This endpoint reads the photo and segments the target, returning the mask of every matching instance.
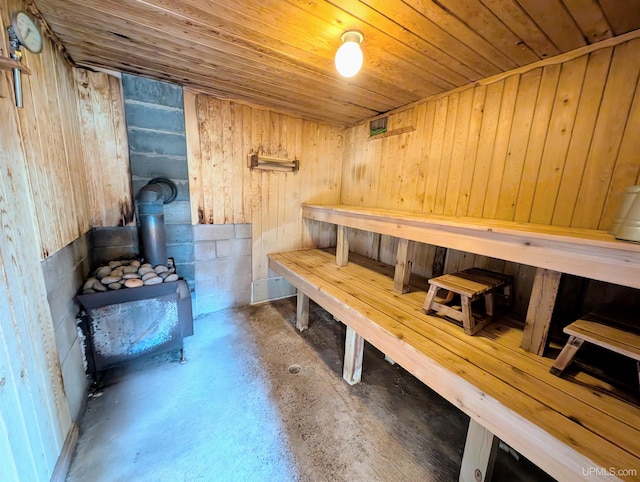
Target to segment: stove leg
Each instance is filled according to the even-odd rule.
[[[180,364],[185,364],[187,361],[185,357],[184,356],[184,348],[180,348]]]

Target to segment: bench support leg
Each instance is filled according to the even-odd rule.
[[[583,344],[584,340],[571,335],[569,339],[556,359],[550,371],[553,375],[560,376],[572,361],[576,354]]]
[[[526,350],[542,356],[545,349],[552,315],[558,291],[561,273],[541,268],[537,268],[535,276],[532,291],[526,318],[521,347]]]
[[[392,365],[396,365],[396,362],[391,358],[387,355],[385,354],[384,358],[385,360],[386,361]]]
[[[459,482],[487,482],[491,480],[499,439],[471,418],[469,426],[463,456]]]
[[[423,307],[423,311],[425,314],[429,314],[429,313],[432,309],[431,307],[438,290],[438,287],[434,285],[430,285],[430,287],[426,298]]]
[[[347,383],[351,385],[358,384],[361,380],[364,345],[364,339],[348,326],[346,327],[345,350],[343,373],[343,377]]]
[[[301,332],[308,328],[309,322],[309,297],[300,290],[298,290],[297,295],[297,303],[296,324],[296,328]]]
[[[338,266],[345,266],[348,264],[349,250],[348,231],[348,227],[339,225],[337,227],[337,237],[336,258],[336,262]]]
[[[397,260],[395,268],[394,281],[394,291],[401,293],[407,293],[409,289],[413,253],[414,249],[414,243],[406,239],[398,239]]]

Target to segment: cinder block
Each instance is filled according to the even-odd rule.
[[[173,157],[153,154],[141,153],[130,153],[130,166],[132,176],[136,176],[147,179],[151,179],[157,177],[165,177],[173,180],[174,179],[188,180],[188,165],[186,157],[182,156]]]
[[[130,99],[150,103],[179,108],[183,109],[183,94],[182,87],[169,83],[123,73],[122,76],[123,94],[124,100]]]
[[[176,272],[180,277],[184,278],[188,282],[190,289],[193,289],[195,285],[195,278],[196,280],[195,272],[195,268],[193,263],[186,263],[180,264],[176,263],[175,268],[176,266]]]
[[[121,259],[139,257],[140,253],[139,246],[125,246],[101,247],[92,249],[91,254],[91,263],[92,267],[96,267],[100,265],[116,259]]]
[[[297,292],[296,288],[290,284],[283,278],[272,278],[253,281],[252,288],[252,303],[257,303],[286,297],[295,295]]]
[[[216,241],[200,241],[194,243],[194,259],[197,261],[204,261],[211,260],[216,258]]]
[[[165,224],[191,224],[191,216],[190,203],[187,201],[178,201],[176,200],[171,203],[164,206],[165,218]]]
[[[138,153],[152,153],[169,156],[186,156],[186,140],[185,135],[181,134],[169,133],[146,130],[142,130],[131,127],[127,128],[130,151]]]
[[[185,130],[184,117],[184,113],[182,109],[177,109],[173,107],[168,108],[161,105],[148,103],[130,102],[125,101],[125,113],[127,126],[132,126],[151,129],[179,133],[184,134]]]
[[[178,264],[192,263],[194,260],[194,248],[193,244],[173,244],[167,247],[167,251],[168,257],[173,258],[175,263]]]
[[[251,283],[252,279],[251,274],[243,274],[241,275],[235,274],[233,275],[225,275],[217,277],[217,290],[222,292],[225,291],[251,291]]]
[[[247,305],[251,303],[251,291],[249,288],[248,290],[236,291],[235,294],[235,306],[242,306]]]
[[[166,236],[168,245],[175,244],[184,244],[193,243],[193,228],[191,224],[166,224],[165,227]]]
[[[120,227],[95,227],[90,232],[90,243],[93,248],[102,247],[125,246],[138,246],[138,234],[137,227],[133,226],[122,226]]]
[[[235,238],[252,238],[251,224],[236,224],[234,225],[235,229]]]
[[[249,238],[242,239],[236,239],[232,241],[233,247],[233,256],[244,256],[252,254],[252,240]]]
[[[234,236],[234,224],[199,224],[194,226],[194,241],[214,241],[226,239],[232,239]]]
[[[71,348],[61,367],[62,371],[64,389],[69,406],[70,413],[72,421],[79,421],[80,413],[88,388],[88,382],[84,368],[82,354],[82,346],[78,338]]]
[[[251,256],[237,256],[233,258],[234,262],[235,274],[240,274],[251,273],[252,267],[251,260]]]
[[[231,308],[235,306],[235,295],[232,293],[219,293],[214,295],[200,297],[199,295],[196,299],[197,311],[198,315],[210,313]]]
[[[218,276],[227,275],[231,275],[235,273],[234,260],[233,258],[219,258],[207,261],[199,261],[195,263],[195,267],[196,279],[200,280],[205,279],[215,278]]]
[[[173,181],[176,186],[178,191],[175,199],[168,206],[174,203],[182,201],[189,201],[190,197],[188,181],[179,179],[171,178],[163,173],[161,173],[157,176],[148,177],[139,177],[134,173],[132,180],[132,190],[135,199],[141,188],[145,186],[150,180],[156,177],[165,177]]]
[[[219,258],[229,257],[233,256],[233,249],[232,240],[219,240],[215,242],[216,244],[216,256]]]
[[[216,278],[211,278],[209,279],[196,279],[195,284],[195,289],[197,296],[210,296],[218,293],[219,291]]]
[[[55,329],[55,338],[60,364],[62,365],[67,357],[73,345],[76,341],[78,337],[75,320],[75,315],[68,313],[61,322]]]

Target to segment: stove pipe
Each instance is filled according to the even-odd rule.
[[[177,187],[171,180],[164,178],[154,178],[139,190],[136,198],[140,228],[140,234],[142,241],[145,261],[154,266],[161,265],[167,265],[168,261],[166,236],[164,218],[164,209],[163,205],[171,202],[177,197]]]

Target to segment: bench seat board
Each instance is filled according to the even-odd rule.
[[[346,267],[338,267],[332,254],[322,250],[307,250],[269,255],[271,268],[383,352],[487,429],[553,476],[561,480],[572,480],[580,477],[581,469],[594,466],[627,468],[640,466],[640,410],[635,406],[549,374],[549,361],[540,361],[516,346],[508,346],[493,339],[500,328],[492,328],[492,335],[469,337],[458,327],[438,317],[422,314],[421,307],[426,293],[417,291],[401,295],[393,291],[393,279],[376,268],[380,263],[372,262],[367,268],[351,261]]]
[[[640,244],[619,241],[604,231],[484,219],[430,215],[346,205],[319,205],[303,204],[303,217],[310,219],[406,239],[542,268],[636,288],[640,288]]]

